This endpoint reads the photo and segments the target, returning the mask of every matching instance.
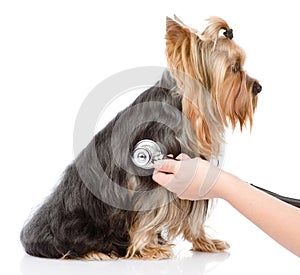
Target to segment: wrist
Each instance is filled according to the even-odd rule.
[[[241,180],[235,176],[229,173],[222,171],[221,171],[217,179],[216,178],[216,182],[210,192],[209,192],[212,198],[219,198],[223,199],[227,201],[229,200],[231,195],[236,191],[236,187],[238,183],[242,181]]]

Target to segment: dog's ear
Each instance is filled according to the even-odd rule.
[[[166,34],[165,38],[166,38],[167,45],[171,45],[170,44],[174,46],[179,43],[182,43],[184,40],[189,38],[190,36],[190,31],[188,27],[184,25],[182,21],[180,20],[175,16],[174,16],[176,20],[171,19],[170,17],[166,17]]]

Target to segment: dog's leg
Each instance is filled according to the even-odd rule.
[[[216,239],[211,239],[206,233],[204,227],[204,222],[206,217],[207,201],[196,201],[198,202],[193,202],[191,212],[187,219],[183,224],[182,232],[185,239],[192,243],[192,251],[210,252],[214,253],[223,251],[229,248],[229,244],[223,241]]]
[[[165,189],[154,189],[150,192],[138,193],[134,192],[141,186],[146,186],[154,183],[151,178],[145,179],[144,178],[142,183],[137,177],[131,177],[128,183],[128,188],[135,191],[132,192],[133,196],[132,200],[135,206],[135,213],[129,231],[130,244],[127,250],[125,258],[148,259],[165,259],[173,256],[172,245],[167,242],[162,236],[161,232],[167,228],[166,224],[170,223],[169,219],[168,202],[170,200],[168,197],[169,192]]]
[[[155,260],[171,258],[173,256],[172,245],[167,243],[162,239],[160,235],[153,231],[142,231],[136,230],[135,232],[131,231],[131,244],[128,248],[126,258],[143,259],[148,260],[155,259]]]
[[[164,214],[163,212],[167,210],[164,206],[153,210],[137,212],[132,225],[129,231],[130,240],[130,244],[127,250],[126,258],[153,259],[162,259],[171,258],[173,255],[172,246],[174,245],[168,243],[162,236],[161,232],[165,229],[165,220],[163,220]]]

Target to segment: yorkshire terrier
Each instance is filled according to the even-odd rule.
[[[209,200],[196,201],[180,200],[176,195],[161,187],[152,180],[152,172],[135,166],[131,157],[135,146],[140,140],[147,139],[153,140],[161,145],[165,154],[176,156],[182,152],[194,157],[201,157],[208,160],[218,156],[221,146],[224,141],[225,130],[230,124],[234,129],[238,124],[241,129],[248,124],[252,125],[254,111],[257,105],[257,95],[262,88],[258,81],[249,76],[243,69],[246,54],[233,40],[233,32],[222,18],[211,17],[205,30],[201,32],[187,26],[176,17],[173,19],[166,17],[166,53],[168,68],[156,84],[142,93],[131,105],[117,115],[107,126],[97,133],[90,143],[66,169],[60,183],[25,225],[21,233],[21,241],[27,253],[34,256],[50,258],[100,260],[123,258],[159,259],[172,257],[172,241],[181,234],[184,239],[191,242],[193,251],[218,252],[226,249],[230,246],[224,241],[212,239],[205,233],[204,224],[207,216]]]

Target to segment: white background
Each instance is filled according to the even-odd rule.
[[[244,48],[247,54],[246,69],[252,76],[260,80],[263,87],[252,131],[247,130],[242,133],[229,131],[224,168],[246,180],[284,195],[300,198],[299,162],[298,158],[300,151],[298,142],[300,138],[299,123],[300,112],[299,103],[299,65],[300,61],[299,22],[298,1],[264,1],[258,0],[246,1],[199,1],[153,1],[62,1],[12,1],[0,2],[0,61],[1,181],[1,194],[0,207],[1,215],[0,248],[1,274],[5,269],[7,274],[113,274],[122,272],[128,274],[227,274],[300,274],[300,260],[277,244],[224,202],[219,201],[208,224],[215,230],[215,234],[231,243],[229,254],[213,255],[189,253],[186,244],[179,246],[176,260],[145,262],[126,261],[90,263],[46,260],[26,256],[19,242],[19,232],[25,220],[33,208],[38,205],[57,183],[63,170],[73,160],[73,129],[77,113],[84,99],[95,86],[109,76],[120,71],[140,66],[166,66],[164,51],[165,16],[176,14],[187,24],[202,31],[205,24],[205,19],[212,15],[223,17],[233,29],[235,41]],[[118,108],[113,108],[109,115],[113,116]]]

